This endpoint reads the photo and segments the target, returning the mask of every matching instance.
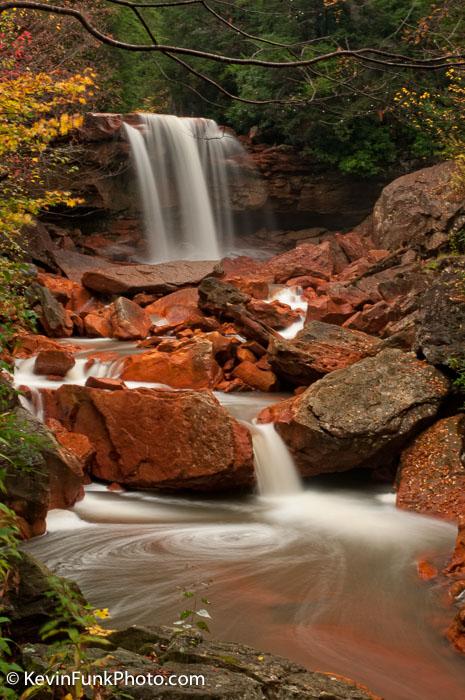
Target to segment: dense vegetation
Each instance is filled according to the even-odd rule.
[[[122,110],[149,108],[189,115],[205,115],[232,126],[241,133],[257,126],[261,140],[291,144],[301,148],[324,166],[369,176],[375,175],[390,167],[458,152],[457,145],[465,137],[465,127],[461,110],[450,110],[450,106],[461,106],[463,95],[460,72],[419,72],[407,68],[388,70],[369,63],[361,64],[349,60],[330,63],[288,74],[255,66],[229,66],[197,59],[190,65],[242,99],[282,102],[258,105],[231,100],[214,87],[164,56],[115,52],[116,69],[121,87],[119,106]],[[464,44],[465,24],[460,1],[450,0],[437,4],[428,0],[366,0],[362,3],[351,0],[258,0],[254,3],[239,1],[225,4],[213,3],[213,8],[240,29],[274,44],[246,38],[225,26],[198,6],[146,10],[144,16],[160,42],[236,55],[247,52],[263,59],[284,60],[310,56],[344,46],[355,48],[372,46],[412,56],[419,52],[432,57]],[[147,35],[132,12],[120,7],[110,20],[114,35],[129,41],[147,42]],[[287,44],[292,48],[284,48],[275,44]]]

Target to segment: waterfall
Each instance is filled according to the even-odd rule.
[[[233,229],[230,188],[233,181],[231,159],[245,152],[234,136],[224,131],[212,120],[193,118],[182,118],[171,115],[140,114],[141,129],[125,124],[125,130],[130,146],[138,182],[144,215],[147,244],[147,262],[158,262],[176,259],[218,259],[232,247]]]
[[[253,424],[252,433],[257,479],[259,491],[262,496],[285,496],[302,492],[302,484],[293,459],[286,445],[276,430],[273,423]]]

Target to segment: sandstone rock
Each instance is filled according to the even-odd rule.
[[[462,460],[465,434],[465,415],[457,415],[438,421],[419,435],[415,439],[402,454],[398,476],[397,499],[397,507],[465,523],[465,465]]]
[[[356,330],[373,335],[379,335],[385,326],[389,323],[399,319],[399,311],[395,306],[391,305],[384,301],[380,301],[375,304],[367,307],[346,319],[343,323],[344,327],[349,329]]]
[[[306,324],[293,340],[286,340],[272,337],[268,351],[268,356],[271,367],[278,376],[295,385],[307,385],[319,379],[326,374],[346,367],[366,357],[374,355],[381,349],[381,341],[366,334],[346,329],[327,323],[313,321]]]
[[[389,251],[382,249],[380,250],[369,250],[364,257],[358,259],[346,267],[342,272],[337,275],[337,280],[343,282],[354,282],[363,277],[377,272],[381,263],[389,258]]]
[[[455,358],[461,360],[465,360],[465,291],[464,286],[465,264],[465,255],[456,260],[452,259],[445,261],[445,267],[430,284],[419,303],[420,313],[419,312],[416,346],[431,364],[447,364],[450,359]]]
[[[34,366],[34,372],[39,375],[52,375],[64,377],[67,373],[75,364],[75,360],[72,354],[63,349],[52,349],[39,351]]]
[[[276,376],[272,371],[259,369],[256,364],[250,361],[246,360],[240,363],[233,371],[233,376],[242,380],[244,383],[253,388],[265,392],[270,391],[276,386],[277,380]]]
[[[185,489],[208,491],[216,491],[253,485],[254,479],[253,459],[250,435],[245,427],[232,419],[210,392],[152,390],[148,389],[117,391],[112,392],[75,386],[65,385],[55,391],[43,391],[47,418],[56,418],[70,431],[87,435],[95,449],[91,470],[95,478],[139,488]]]
[[[89,376],[86,382],[85,386],[92,388],[105,389],[111,391],[121,390],[127,388],[123,380],[122,379],[106,378],[102,378]]]
[[[369,246],[367,239],[362,237],[359,233],[354,231],[345,234],[337,233],[335,236],[336,240],[350,262],[352,262],[363,257],[366,253]],[[374,247],[373,244],[370,245]]]
[[[221,378],[221,370],[214,358],[213,342],[204,338],[194,338],[177,342],[170,342],[165,345],[165,352],[162,344],[150,351],[130,356],[125,359],[121,375],[122,379],[128,381],[139,381],[159,383],[165,384],[173,388],[183,388],[202,389],[213,388]]]
[[[328,375],[316,382],[298,396],[267,409],[260,415],[263,422],[274,421],[277,429],[293,453],[304,475],[343,471],[357,467],[374,468],[392,463],[404,445],[434,418],[442,401],[449,389],[449,382],[438,370],[416,359],[414,355],[393,349],[386,349],[374,357],[370,357]]]
[[[229,283],[232,284],[245,294],[249,295],[255,299],[266,300],[269,295],[269,285],[272,280],[272,278],[265,275],[264,277],[256,276],[249,277],[229,276],[226,278]]]
[[[151,319],[147,312],[130,300],[120,296],[112,305],[111,317],[110,318],[112,330],[112,336],[120,340],[129,340],[142,339],[147,336],[152,325]]]
[[[262,272],[273,275],[275,283],[285,283],[288,279],[306,275],[310,275],[322,278],[328,280],[335,273],[336,263],[336,255],[330,243],[326,241],[318,245],[310,243],[305,243],[288,252],[275,256],[263,265]]]
[[[353,315],[354,309],[352,305],[346,302],[336,301],[324,295],[314,298],[308,301],[306,317],[306,322],[317,321],[321,321],[330,324],[342,324]]]
[[[385,187],[374,208],[372,237],[375,244],[393,251],[403,246],[413,247],[423,252],[438,246],[434,238],[437,234],[447,234],[457,217],[465,212],[465,192],[460,188],[454,187],[452,181],[455,170],[454,162],[445,162],[400,177]],[[445,236],[442,241],[447,241]]]
[[[176,261],[151,265],[137,265],[109,264],[100,269],[91,269],[83,273],[82,279],[84,286],[90,290],[105,294],[119,294],[132,295],[139,292],[154,293],[167,293],[174,291],[176,287],[180,287],[198,284],[201,280],[215,273],[217,263],[205,261]]]
[[[301,317],[299,312],[292,309],[289,305],[275,300],[270,302],[253,299],[247,304],[248,310],[259,320],[271,328],[278,330],[285,329]]]
[[[112,312],[112,306],[107,306],[95,311],[83,315],[83,328],[86,336],[93,338],[94,337],[98,337],[107,338],[112,337],[113,329],[111,320]]]
[[[170,324],[186,322],[201,315],[198,308],[198,290],[194,287],[187,287],[178,290],[161,298],[145,307],[146,313],[164,318]]]
[[[42,273],[38,273],[37,278],[38,282],[43,286],[49,289],[56,299],[68,309],[77,313],[79,313],[84,310],[89,310],[93,305],[93,299],[89,292],[79,284],[61,276]]]
[[[55,350],[53,351],[61,352],[65,349],[71,352],[76,352],[81,348],[75,344],[67,344],[66,348],[59,342],[42,335],[37,334],[19,334],[16,338],[16,343],[14,351],[14,356],[20,358],[26,358],[36,355],[42,351]]]

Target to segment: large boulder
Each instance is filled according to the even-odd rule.
[[[87,435],[95,450],[90,469],[93,476],[108,482],[116,482],[140,488],[185,489],[211,491],[250,486],[254,483],[254,473],[251,440],[248,430],[229,416],[210,392],[178,391],[147,389],[111,391],[66,385],[55,391],[47,390],[43,392],[47,418],[56,418],[70,431]]]
[[[465,431],[465,415],[461,414],[439,420],[415,438],[412,444],[407,447],[402,454],[398,476],[397,499],[397,507],[465,523],[465,465],[463,458]]]
[[[122,340],[144,339],[147,336],[152,325],[151,319],[148,313],[138,305],[132,301],[123,297],[119,297],[112,305],[111,318],[110,316],[113,337]]]
[[[419,305],[420,310],[416,340],[417,347],[431,364],[446,364],[452,359],[465,360],[465,256],[456,259],[451,258],[444,261],[442,270],[433,280],[424,294]]]
[[[387,348],[374,357],[370,357],[328,375],[312,385],[300,395],[264,410],[261,415],[262,422],[274,421],[277,429],[294,455],[304,475],[343,471],[358,467],[374,468],[392,463],[406,442],[433,419],[449,388],[449,382],[438,370],[419,360],[413,354]]]
[[[448,234],[457,218],[465,213],[465,190],[454,184],[454,176],[457,172],[454,162],[445,162],[403,176],[395,180],[384,188],[374,208],[372,237],[375,245],[393,250],[403,247],[414,247],[423,252],[434,251],[447,244]]]
[[[293,340],[287,340],[275,337],[271,338],[268,350],[268,359],[272,368],[278,376],[294,385],[308,385],[329,373],[346,367],[366,357],[374,355],[381,350],[382,344],[379,339],[366,334],[319,321],[313,321],[306,324]]]

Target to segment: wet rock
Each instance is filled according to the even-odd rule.
[[[248,310],[260,321],[270,327],[276,330],[284,329],[288,327],[293,323],[301,318],[300,313],[284,303],[275,300],[270,302],[252,299],[247,305]]]
[[[365,276],[376,273],[379,269],[382,262],[388,260],[389,256],[389,250],[379,249],[381,250],[369,250],[364,257],[358,259],[346,267],[342,272],[337,275],[337,280],[341,282],[355,282]]]
[[[151,265],[139,265],[109,264],[100,269],[92,269],[83,273],[82,280],[85,287],[93,291],[105,294],[121,294],[130,296],[140,292],[169,294],[177,287],[191,286],[199,284],[201,280],[215,273],[216,269],[216,262],[200,261],[176,261]]]
[[[6,481],[7,503],[17,514],[23,536],[27,538],[43,534],[46,528],[45,519],[48,510],[54,508],[68,508],[73,506],[76,501],[83,497],[83,465],[71,452],[59,445],[52,434],[36,419],[27,411],[18,407],[14,412],[18,423],[21,429],[40,440],[36,449],[32,450],[28,456],[27,469],[22,470],[20,479],[16,468],[8,468]]]
[[[375,356],[364,359],[343,369],[335,371],[316,382],[298,396],[266,409],[261,414],[262,422],[274,421],[277,429],[293,453],[303,473],[307,475],[343,471],[357,467],[374,468],[391,464],[395,460],[403,446],[418,432],[434,419],[442,400],[448,393],[449,383],[442,373],[416,358],[413,354],[387,348]]]
[[[167,295],[148,305],[145,309],[148,314],[157,316],[165,319],[170,324],[176,324],[203,321],[203,316],[198,309],[198,290],[194,287],[186,287]]]
[[[465,415],[461,414],[439,420],[415,438],[412,444],[407,447],[402,454],[398,476],[397,499],[397,507],[460,522],[465,522],[465,465],[462,458],[465,436]]]
[[[317,321],[312,321],[305,326],[292,341],[278,338],[272,338],[268,350],[268,358],[271,366],[277,375],[286,381],[297,386],[310,384],[325,375],[338,369],[344,368],[362,359],[376,354],[381,348],[381,341],[369,335],[330,324]]]
[[[418,350],[433,364],[443,365],[453,358],[460,360],[465,360],[465,287],[464,283],[465,271],[465,255],[456,260],[452,259],[444,261],[444,268],[432,281],[423,296],[419,304],[420,309],[416,342]]]
[[[380,301],[360,311],[346,319],[343,324],[346,328],[359,331],[373,335],[378,335],[388,323],[399,320],[399,311],[395,306],[391,305],[384,301]]]
[[[96,338],[100,337],[105,338],[111,338],[113,333],[112,318],[112,308],[110,305],[83,315],[83,330],[86,336],[92,338]]]
[[[128,381],[139,381],[161,383],[177,389],[185,388],[200,389],[213,388],[221,378],[221,370],[215,359],[213,343],[205,338],[194,338],[181,341],[170,341],[147,352],[130,356],[125,359],[121,375],[122,379]]]
[[[72,354],[63,349],[39,350],[34,366],[34,373],[40,375],[53,375],[61,377],[65,376],[69,370],[73,368],[75,364],[75,360]]]
[[[455,220],[465,212],[465,194],[462,188],[454,186],[452,180],[457,169],[453,162],[445,162],[400,177],[385,187],[374,208],[372,236],[375,244],[393,251],[400,247],[415,248],[422,252],[435,250],[447,243],[447,235]]]
[[[122,379],[106,378],[102,378],[89,376],[86,382],[85,386],[92,388],[105,389],[111,391],[121,390],[127,388],[123,380]]]
[[[50,290],[57,300],[69,310],[79,313],[92,307],[92,297],[88,291],[78,283],[58,275],[39,273],[36,278],[40,284]]]
[[[59,352],[63,352],[64,348],[62,344],[45,336],[37,334],[21,334],[16,337],[16,342],[14,352],[14,356],[18,358],[27,358],[38,354],[39,352],[53,350]],[[75,352],[80,349],[78,345],[74,344],[67,344],[65,348],[71,352]]]
[[[84,387],[65,385],[55,391],[43,390],[47,418],[56,418],[70,431],[87,435],[96,451],[90,469],[95,478],[138,488],[183,489],[207,491],[218,491],[250,486],[254,483],[254,473],[251,440],[248,430],[229,416],[210,392],[156,390],[148,389],[116,391],[112,392]]]
[[[112,305],[111,317],[110,318],[112,330],[112,336],[120,340],[131,340],[142,339],[147,336],[152,325],[151,319],[148,313],[139,306],[130,300],[120,296]]]
[[[276,387],[277,382],[277,378],[274,372],[265,369],[263,370],[258,367],[256,363],[244,359],[233,371],[233,376],[242,380],[244,383],[253,388],[265,392],[270,391]]]

